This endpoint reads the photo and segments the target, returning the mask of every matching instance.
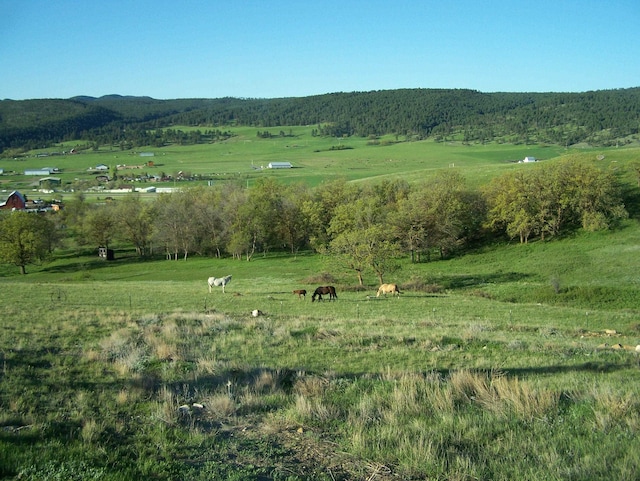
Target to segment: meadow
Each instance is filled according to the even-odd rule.
[[[559,146],[518,145],[504,144],[468,145],[456,140],[448,142],[420,141],[397,141],[393,135],[372,139],[356,137],[342,138],[327,138],[312,135],[313,126],[305,127],[287,127],[268,129],[275,137],[265,139],[256,137],[256,133],[265,129],[242,127],[225,128],[235,135],[229,140],[207,144],[140,148],[133,151],[122,151],[117,147],[102,146],[97,150],[79,150],[77,154],[61,154],[79,146],[77,142],[67,142],[56,147],[31,152],[29,157],[16,159],[0,158],[0,169],[4,170],[5,175],[0,176],[0,186],[3,190],[18,189],[31,189],[38,178],[22,175],[26,169],[57,167],[61,172],[54,175],[62,180],[63,185],[70,185],[78,179],[91,179],[96,176],[88,171],[99,164],[114,165],[143,166],[147,160],[153,161],[153,166],[136,169],[120,169],[119,175],[147,173],[151,175],[165,174],[175,176],[179,171],[207,177],[195,183],[206,184],[209,179],[215,182],[234,181],[249,185],[258,178],[271,175],[285,182],[301,182],[313,186],[326,181],[342,178],[353,181],[361,181],[401,177],[413,182],[444,168],[458,167],[464,171],[470,182],[480,185],[526,156],[533,156],[540,159],[551,159],[568,152]],[[278,170],[266,168],[271,161],[290,161],[295,168]],[[582,149],[595,157],[601,150]],[[152,153],[154,157],[140,157],[141,152]],[[170,182],[161,185],[172,187],[183,185]],[[287,133],[285,137],[276,136],[280,130]],[[192,127],[176,127],[186,132]],[[36,156],[56,152],[61,155]],[[135,185],[145,188],[149,183]]]
[[[392,280],[402,288],[401,298],[376,298],[376,280],[370,275],[360,289],[353,274],[339,270],[330,258],[309,253],[256,255],[251,261],[191,257],[186,261],[138,260],[128,246],[116,246],[115,261],[99,260],[93,250],[67,249],[20,277],[15,267],[0,265],[0,479],[42,480],[205,479],[301,480],[400,479],[497,480],[636,479],[640,473],[640,355],[635,348],[640,342],[640,227],[633,217],[615,231],[576,234],[549,242],[507,243],[483,247],[456,258],[413,264],[406,259]],[[235,146],[195,146],[157,152],[155,162],[228,177],[236,171],[243,182],[264,174],[313,183],[340,175],[356,182],[396,175],[412,181],[440,168],[460,168],[472,184],[480,185],[503,169],[526,167],[509,162],[529,155],[547,159],[563,154],[594,157],[603,151],[566,152],[556,147],[411,143],[371,145],[367,139],[346,139],[353,149],[331,151],[335,138],[293,146],[290,138],[259,141],[249,132]],[[335,284],[339,300],[318,302],[296,297],[291,290]],[[91,152],[68,157],[70,170],[82,170],[113,153]],[[605,161],[612,166],[638,159],[637,149],[604,151]],[[297,167],[288,171],[255,171],[249,166],[287,159]],[[226,290],[207,291],[207,276],[234,275]]]

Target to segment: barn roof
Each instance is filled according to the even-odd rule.
[[[0,202],[0,207],[4,206],[8,203],[7,202],[11,197],[16,196],[20,199],[22,203],[26,203],[26,199],[23,194],[22,194],[18,191],[12,191],[4,200]]]

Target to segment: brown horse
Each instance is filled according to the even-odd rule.
[[[382,284],[378,289],[376,297],[379,297],[381,293],[385,295],[386,298],[386,294],[390,293],[394,295],[400,296],[400,291],[397,285],[398,284]]]
[[[306,298],[307,291],[304,289],[300,289],[298,290],[293,290],[293,294],[297,294],[299,298],[303,297]]]
[[[330,298],[329,297],[330,300],[337,299],[337,296],[336,291],[334,286],[326,286],[322,287],[319,287],[315,290],[313,295],[312,296],[312,302],[314,302],[317,296],[319,300],[323,300],[322,295],[324,295],[329,294]]]

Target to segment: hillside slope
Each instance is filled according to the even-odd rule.
[[[448,89],[406,89],[328,94],[298,98],[260,99],[240,99],[236,98],[159,100],[150,98],[112,95],[99,98],[85,97],[17,101],[9,100],[0,101],[0,150],[42,147],[61,141],[79,139],[102,143],[116,143],[128,140],[129,132],[183,125],[206,128],[236,125],[263,127],[318,125],[317,135],[338,136],[372,136],[392,134],[410,139],[444,139],[454,137],[471,142],[501,141],[550,143],[564,145],[586,142],[592,145],[617,145],[635,140],[640,126],[640,88],[576,93],[486,93],[470,90]]]

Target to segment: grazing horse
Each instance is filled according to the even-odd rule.
[[[209,277],[208,279],[208,283],[209,293],[213,292],[212,291],[212,287],[215,286],[222,286],[222,290],[224,294],[225,290],[225,287],[231,280],[232,277],[233,276],[229,275],[221,278]]]
[[[304,289],[300,289],[298,290],[293,290],[293,294],[297,294],[299,298],[304,297],[302,298],[306,298],[306,293],[308,292]]]
[[[322,295],[324,295],[329,294],[330,298],[330,300],[337,299],[337,296],[336,291],[334,286],[326,286],[322,287],[317,287],[312,296],[312,302],[314,302],[317,296],[319,300],[323,300]]]
[[[393,295],[397,295],[399,298],[400,294],[400,291],[397,285],[398,284],[382,284],[378,289],[376,297],[379,297],[381,293],[385,295],[385,298],[388,293],[390,293]]]

